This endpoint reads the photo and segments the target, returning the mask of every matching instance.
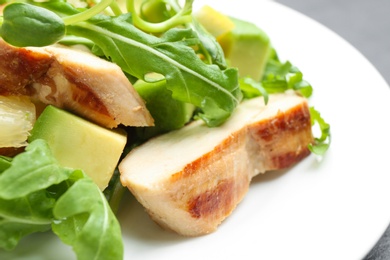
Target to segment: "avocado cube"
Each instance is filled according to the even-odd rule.
[[[47,106],[38,118],[31,132],[29,139],[30,142],[36,139],[42,139],[46,140],[50,148],[60,165],[76,169],[82,169],[97,185],[102,191],[106,188],[118,163],[127,141],[126,133],[123,131],[107,129],[70,113],[53,106]]]
[[[257,81],[260,81],[263,75],[267,60],[271,51],[271,44],[268,35],[261,29],[252,23],[231,17],[231,19],[235,25],[234,29],[218,38],[218,40],[224,52],[226,58],[229,64],[229,66],[238,68],[240,77],[250,77]]]
[[[154,120],[155,126],[151,127],[137,128],[138,135],[143,139],[147,139],[154,136],[183,127],[192,117],[195,107],[194,105],[177,100],[172,97],[172,93],[166,86],[166,80],[160,80],[151,82],[147,82],[139,79],[133,86],[145,102],[147,108],[151,114]]]

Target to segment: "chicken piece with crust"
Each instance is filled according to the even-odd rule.
[[[7,95],[28,96],[45,104],[50,104],[69,111],[96,123],[109,128],[114,128],[121,124],[128,126],[150,126],[154,124],[153,119],[145,106],[144,102],[135,90],[119,66],[86,52],[66,47],[57,46],[17,48],[9,45],[0,38],[0,95]]]
[[[273,170],[288,168],[309,155],[308,144],[313,142],[309,108],[306,99],[293,93],[272,94],[268,104],[264,105],[262,97],[245,101],[237,107],[231,118],[220,127],[212,128],[207,127],[202,121],[195,121],[181,129],[159,136],[132,150],[119,165],[122,184],[127,187],[144,207],[154,221],[165,228],[186,236],[195,236],[202,235],[215,231],[224,219],[229,216],[248,191],[251,179],[258,174]]]

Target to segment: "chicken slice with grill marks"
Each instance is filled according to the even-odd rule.
[[[67,110],[96,123],[109,128],[114,128],[121,124],[128,126],[150,126],[154,124],[153,120],[143,101],[122,71],[119,66],[83,51],[59,46],[17,48],[9,45],[0,38],[0,95],[24,95],[36,99],[45,104],[50,104]]]
[[[265,106],[262,97],[246,101],[240,104],[229,120],[221,126],[216,128],[209,128],[200,121],[196,121],[179,130],[168,133],[150,140],[129,153],[119,166],[122,184],[127,187],[144,207],[154,221],[163,227],[187,236],[196,236],[205,234],[215,231],[220,224],[234,209],[243,198],[249,187],[251,179],[256,175],[267,171],[288,168],[309,155],[308,144],[313,142],[309,109],[306,99],[293,93],[271,94],[269,103]]]

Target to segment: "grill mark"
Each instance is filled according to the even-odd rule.
[[[234,207],[236,202],[235,197],[238,191],[236,185],[235,180],[231,179],[220,181],[214,189],[206,191],[189,200],[187,205],[188,211],[193,218],[206,218],[212,216],[227,215],[231,212]]]
[[[264,140],[268,142],[272,141],[275,137],[279,137],[284,132],[290,132],[293,134],[301,131],[306,128],[311,127],[310,122],[310,112],[306,106],[300,106],[295,108],[287,113],[278,113],[274,120],[264,122],[258,125],[258,129],[255,135]]]
[[[19,48],[18,51],[12,49],[15,48],[1,42],[0,43],[0,95],[27,95],[31,96],[35,90],[31,87],[32,83],[43,77],[46,73],[54,60],[51,56],[45,53],[35,52],[23,48]]]
[[[92,88],[86,84],[80,81],[77,76],[76,77],[71,69],[65,69],[64,74],[67,80],[71,83],[72,87],[72,99],[76,102],[81,105],[89,108],[98,113],[103,115],[110,116],[110,114],[107,108],[99,97],[97,96]]]
[[[271,159],[275,168],[280,169],[287,168],[302,160],[310,154],[310,150],[306,147],[306,148],[296,152],[289,152],[272,157]]]

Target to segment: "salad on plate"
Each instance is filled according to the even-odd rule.
[[[313,153],[323,157],[330,144],[330,127],[315,109],[306,103],[314,89],[304,78],[302,72],[290,62],[280,60],[266,32],[250,22],[226,15],[208,6],[194,11],[193,1],[162,0],[42,1],[5,1],[1,4],[0,29],[0,249],[13,251],[23,238],[38,232],[52,232],[73,249],[78,259],[123,259],[124,255],[121,227],[116,215],[124,194],[129,190],[158,224],[181,235],[198,236],[214,232],[218,226],[235,208],[245,194],[254,175],[271,170],[287,168]],[[192,179],[179,183],[190,175]]]

